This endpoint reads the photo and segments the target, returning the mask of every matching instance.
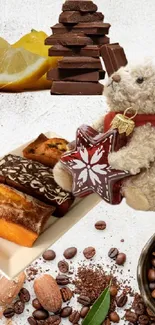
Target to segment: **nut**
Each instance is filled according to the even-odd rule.
[[[26,277],[24,272],[21,272],[14,280],[10,280],[6,278],[3,275],[0,279],[0,306],[3,306],[10,305],[14,299],[15,299],[22,287]]]
[[[45,310],[49,311],[54,313],[61,309],[62,303],[62,298],[60,290],[55,280],[52,276],[48,275],[42,275],[41,277],[37,278],[34,282],[34,290],[38,300]]]

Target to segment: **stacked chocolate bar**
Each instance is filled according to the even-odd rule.
[[[105,74],[100,57],[102,52],[105,59],[105,67],[107,63],[107,58],[102,47],[109,44],[109,39],[107,36],[111,25],[107,23],[103,23],[104,17],[102,13],[97,11],[98,9],[96,5],[90,0],[66,0],[62,8],[62,12],[59,17],[59,23],[51,27],[53,34],[45,40],[45,45],[53,45],[49,50],[49,56],[62,56],[63,58],[58,63],[58,68],[52,69],[47,73],[47,79],[53,81],[51,92],[52,95],[101,95],[103,92],[103,86],[99,81],[105,78]],[[108,60],[108,66],[109,64],[109,58]]]

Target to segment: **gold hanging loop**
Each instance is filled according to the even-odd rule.
[[[111,128],[114,129],[118,129],[119,134],[126,133],[127,137],[128,136],[133,132],[135,126],[135,122],[132,120],[136,117],[137,113],[137,110],[134,115],[130,117],[126,116],[127,112],[133,108],[131,106],[124,111],[124,114],[118,114],[116,115],[111,123]]]

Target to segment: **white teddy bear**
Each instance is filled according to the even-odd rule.
[[[112,168],[129,171],[132,176],[124,180],[122,186],[122,193],[126,200],[128,205],[138,210],[155,210],[155,65],[149,61],[142,64],[132,66],[128,65],[119,69],[119,70],[110,77],[104,91],[110,111],[116,113],[125,112],[126,109],[130,108],[130,113],[135,114],[137,111],[137,115],[135,118],[135,128],[131,136],[129,137],[127,145],[116,152],[109,154],[109,163]],[[54,168],[54,177],[56,182],[63,188],[68,191],[71,191],[72,187],[72,177],[59,161]],[[99,132],[105,132],[104,127],[104,116],[92,126]]]

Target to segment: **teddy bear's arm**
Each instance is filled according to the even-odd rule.
[[[136,128],[133,134],[131,139],[127,145],[126,147],[121,148],[118,152],[114,152],[110,154],[109,155],[109,163],[111,166],[113,168],[121,170],[125,170],[129,171],[133,175],[139,173],[142,168],[148,168],[150,167],[150,163],[154,161],[155,159],[155,128],[153,127],[149,124]]]

